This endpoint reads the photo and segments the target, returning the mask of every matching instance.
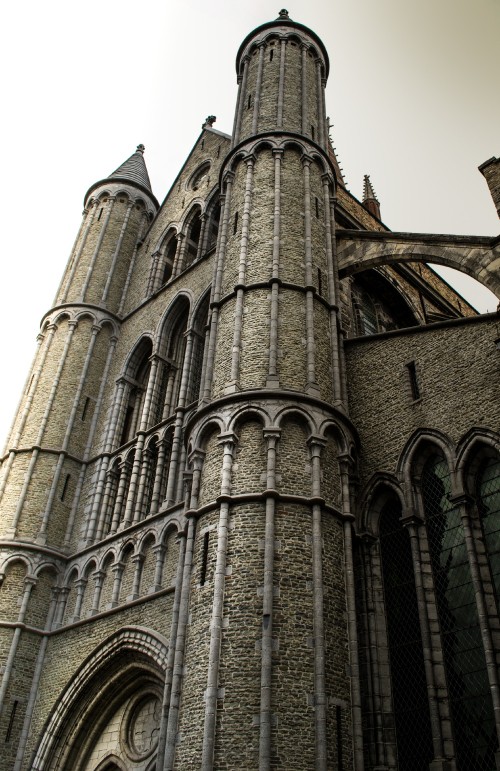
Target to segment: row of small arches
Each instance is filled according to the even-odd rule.
[[[162,235],[153,251],[148,288],[148,294],[155,292],[172,278],[178,275],[216,246],[220,217],[220,208],[219,197],[217,193],[210,197],[205,205],[197,201],[193,203],[178,223],[170,223]]]
[[[116,547],[108,549],[100,557],[92,557],[82,566],[76,565],[69,569],[66,576],[62,578],[53,564],[32,565],[24,556],[18,555],[11,556],[2,566],[0,592],[0,608],[2,619],[17,622],[23,593],[30,592],[23,623],[41,629],[46,628],[47,617],[54,590],[57,590],[57,603],[53,613],[52,626],[56,628],[80,620],[173,585],[176,577],[179,553],[178,529],[170,523],[161,534],[149,530],[137,541],[128,540]]]

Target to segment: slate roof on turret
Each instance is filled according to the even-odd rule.
[[[135,152],[111,174],[109,178],[115,178],[126,179],[141,185],[152,192],[151,185],[143,154],[145,149],[144,145],[139,144]]]
[[[85,206],[88,197],[94,190],[109,181],[120,181],[133,184],[143,191],[147,192],[158,210],[159,204],[153,193],[149,176],[144,159],[144,145],[139,144],[135,152],[122,164],[106,178],[95,183],[90,187],[86,194],[84,201]]]

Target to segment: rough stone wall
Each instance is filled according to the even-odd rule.
[[[262,601],[259,590],[263,582],[261,538],[264,530],[264,506],[260,504],[232,506],[230,521],[230,536],[228,548],[224,603],[224,627],[222,635],[221,663],[219,681],[223,696],[218,703],[217,739],[215,753],[215,767],[229,771],[239,767],[256,768],[258,764],[258,747],[259,731],[255,724],[260,708],[260,653],[258,644],[261,630]],[[249,487],[256,470],[249,468]],[[234,667],[236,661],[241,662],[236,674]],[[245,485],[239,485],[237,491],[243,490]],[[241,437],[245,444],[248,437]]]
[[[473,425],[488,426],[495,430],[500,421],[500,408],[496,390],[500,362],[494,342],[497,336],[496,321],[487,316],[472,322],[456,322],[434,328],[428,327],[422,332],[394,332],[381,339],[349,342],[345,347],[348,372],[350,415],[360,435],[362,451],[360,458],[361,484],[365,483],[376,470],[394,471],[399,456],[413,432],[418,428],[429,427],[444,432],[455,444]],[[412,399],[407,368],[408,361],[415,361],[421,397],[417,402]],[[482,405],[479,416],[476,405]]]
[[[193,558],[193,569],[191,577],[189,622],[187,632],[184,679],[179,716],[180,733],[176,753],[175,769],[179,769],[199,767],[201,760],[205,706],[204,696],[207,685],[207,677],[211,616],[212,618],[213,584],[216,559],[218,510],[209,512],[198,520]],[[203,559],[206,531],[209,535],[204,582],[201,584]],[[220,491],[220,478],[217,486]],[[210,452],[209,445],[206,452]]]
[[[269,306],[269,289],[259,289],[247,293],[245,298],[241,356],[240,365],[240,384],[242,388],[262,388],[265,384],[268,369],[269,341],[269,323],[267,310]]]
[[[358,201],[347,191],[342,187],[340,185],[337,189],[337,194],[339,205],[355,218],[360,225],[367,230],[383,231],[388,230],[366,210],[359,201]]]
[[[283,105],[283,127],[288,131],[299,133],[301,132],[301,96],[302,92],[301,81],[302,66],[301,59],[301,48],[298,39],[288,39],[286,43],[285,74],[284,91],[285,93]]]
[[[313,628],[312,559],[311,540],[311,513],[307,506],[283,504],[277,506],[276,529],[276,539],[280,545],[275,554],[276,579],[279,584],[279,597],[275,599],[273,635],[278,641],[276,657],[273,668],[273,700],[276,710],[277,725],[273,733],[274,747],[272,761],[276,766],[296,771],[312,771],[315,766],[315,734],[313,700],[314,687]],[[303,478],[304,485],[306,474],[300,465],[296,475]],[[300,489],[301,480],[297,480]]]

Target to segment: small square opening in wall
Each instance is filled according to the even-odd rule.
[[[412,399],[414,401],[420,400],[421,396],[416,366],[415,361],[411,361],[406,364]]]

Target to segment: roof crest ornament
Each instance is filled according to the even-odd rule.
[[[283,9],[279,11],[279,15],[278,18],[281,19],[289,19],[288,9]]]

